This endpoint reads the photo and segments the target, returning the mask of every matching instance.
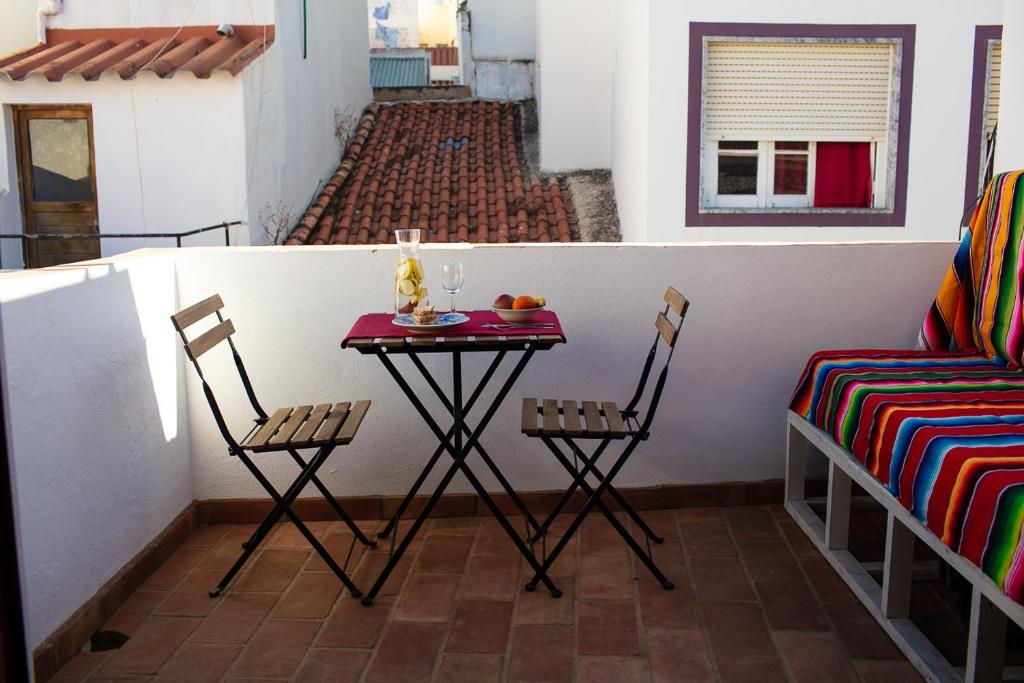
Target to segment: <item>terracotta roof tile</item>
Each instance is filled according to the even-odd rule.
[[[60,81],[68,74],[75,74],[87,80],[95,80],[105,73],[115,74],[124,79],[131,79],[141,70],[152,71],[163,79],[187,71],[200,78],[208,78],[215,72],[224,71],[235,75],[273,44],[274,26],[235,26],[235,35],[224,38],[217,35],[215,26],[189,26],[178,32],[176,28],[109,28],[48,30],[47,44],[34,46],[0,58],[0,72],[16,82],[30,76],[41,76],[50,81]]]
[[[458,102],[404,102],[391,105],[371,104],[361,119],[339,167],[296,225],[285,244],[358,244],[394,242],[393,230],[413,227],[425,230],[427,242],[478,242],[571,241],[579,239],[578,225],[569,192],[554,178],[533,177],[525,165],[520,128],[520,107],[510,102],[462,101]]]

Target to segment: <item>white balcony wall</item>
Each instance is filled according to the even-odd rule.
[[[63,0],[63,12],[47,21],[50,28],[141,27],[196,25],[218,25],[222,23],[243,24],[274,24],[274,0],[222,0],[198,2],[191,0],[79,0]],[[25,2],[35,5],[34,0],[13,0],[13,2]]]
[[[3,6],[3,20],[0,24],[0,54],[6,54],[33,45],[37,42],[38,29],[37,10],[37,0],[7,0]]]

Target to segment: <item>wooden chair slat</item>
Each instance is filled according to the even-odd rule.
[[[677,315],[684,317],[688,308],[689,304],[688,300],[679,292],[673,287],[669,286],[666,291],[664,296],[664,300]]]
[[[389,348],[396,347],[405,346],[405,337],[387,337],[381,339],[379,343],[381,346]]]
[[[211,349],[219,343],[225,340],[235,332],[233,325],[230,319],[222,322],[197,337],[185,345],[185,349],[191,359],[195,360]]]
[[[358,338],[356,339],[350,339],[347,344],[348,347],[357,349],[368,348],[373,345],[373,338]]]
[[[582,403],[584,416],[586,424],[586,434],[591,435],[602,435],[606,433],[605,427],[601,418],[600,411],[597,403],[593,401],[583,401]]]
[[[492,335],[477,335],[475,338],[475,343],[479,345],[490,345],[499,343],[499,338]]]
[[[318,404],[312,410],[302,427],[292,436],[291,441],[294,443],[303,443],[308,442],[312,439],[320,425],[327,416],[331,408],[331,404]]]
[[[465,345],[468,341],[468,337],[464,336],[457,336],[453,337],[445,337],[443,342],[447,345]]]
[[[337,437],[339,443],[347,444],[354,438],[371,404],[369,400],[361,400],[356,402],[349,412]]]
[[[296,432],[300,429],[313,408],[311,405],[300,406],[295,408],[287,420],[269,440],[268,445],[273,446],[279,446],[288,443]]]
[[[291,408],[280,408],[273,413],[269,418],[244,445],[248,448],[259,448],[265,446],[270,439],[291,413]]]
[[[565,427],[565,435],[571,437],[583,436],[583,431],[581,427],[579,409],[575,400],[562,400],[563,416],[563,420]]]
[[[562,343],[562,336],[555,334],[540,334],[536,336],[538,342],[543,343]]]
[[[602,411],[609,428],[609,435],[620,437],[628,435],[629,431],[616,404],[612,402],[603,402],[601,405]]]
[[[201,319],[223,308],[223,302],[219,294],[215,294],[174,314],[170,317],[176,330],[180,332]]]
[[[663,339],[670,347],[674,346],[676,340],[677,332],[676,328],[673,326],[664,313],[659,312],[656,321],[656,326]]]
[[[538,401],[534,398],[526,398],[523,402],[522,413],[521,430],[524,434],[535,436],[539,433],[538,428]]]
[[[559,418],[557,401],[550,399],[543,400],[543,429],[546,434],[551,435],[561,435],[561,424]]]
[[[350,405],[347,401],[335,405],[330,414],[323,422],[313,438],[311,444],[318,445],[324,444],[332,440],[338,432],[348,413]]]
[[[434,346],[437,342],[437,338],[428,336],[426,337],[412,337],[410,344],[417,347],[430,346]]]

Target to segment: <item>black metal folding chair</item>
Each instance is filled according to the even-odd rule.
[[[665,308],[656,318],[657,334],[648,354],[635,392],[627,406],[621,410],[614,402],[603,402],[526,398],[522,403],[522,432],[528,436],[540,438],[574,480],[532,538],[535,542],[541,539],[577,489],[582,488],[587,498],[581,510],[541,565],[544,572],[549,569],[592,509],[596,506],[665,589],[670,590],[675,586],[654,564],[650,542],[661,543],[665,540],[655,533],[613,485],[612,481],[640,442],[647,439],[663,391],[675,346],[689,303],[675,288],[669,287],[664,294]],[[637,407],[643,397],[661,342],[668,346],[667,355],[642,422]],[[646,550],[638,543],[602,499],[605,494],[609,495],[636,524],[643,533],[646,541]],[[628,440],[622,452],[605,475],[597,467],[598,459],[612,442]],[[586,454],[575,442],[580,439],[593,439],[599,442],[591,454]],[[536,574],[526,585],[526,590],[534,590],[540,577]],[[562,440],[573,456],[571,461],[555,441]],[[672,311],[680,318],[674,326],[668,316]],[[586,478],[592,474],[598,484],[592,487]]]
[[[232,322],[222,316],[223,301],[219,295],[214,295],[171,316],[172,323],[181,336],[186,354],[194,364],[218,427],[228,445],[229,455],[238,457],[267,491],[276,505],[243,546],[243,552],[218,585],[209,591],[211,598],[220,595],[282,515],[287,516],[354,597],[360,597],[362,593],[292,509],[292,504],[311,481],[354,535],[349,555],[356,540],[371,548],[377,544],[367,538],[316,475],[336,446],[348,444],[353,440],[370,405],[369,400],[280,408],[268,415],[259,402],[231,335],[235,333]],[[236,440],[231,433],[199,363],[199,357],[226,339],[229,346],[245,392],[256,414],[254,425],[242,440]],[[282,495],[253,463],[249,454],[285,452],[302,468],[300,474]],[[211,315],[216,315],[218,324],[189,341],[185,333],[186,328]],[[299,450],[316,448],[316,452],[308,462],[299,455]]]

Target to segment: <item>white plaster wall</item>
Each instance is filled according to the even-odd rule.
[[[63,0],[63,13],[50,19],[48,25],[52,28],[137,27],[193,25],[218,25],[222,23],[245,24],[274,24],[274,0],[199,0],[140,0]],[[34,0],[2,0],[6,2],[31,2],[35,5]]]
[[[174,252],[137,252],[90,266],[0,274],[0,322],[4,336],[3,379],[5,383],[23,590],[29,649],[36,647],[163,529],[192,501],[188,432],[181,378],[181,356],[167,316],[175,310]]]
[[[533,60],[536,55],[536,25],[537,0],[468,0],[468,6],[472,19],[472,55],[478,59],[520,59]]]
[[[713,3],[678,2],[674,0],[650,0],[650,84],[646,239],[653,241],[756,240],[792,241],[956,239],[962,210],[972,72],[972,55],[975,24],[1002,24],[1003,0],[933,0],[866,0],[856,3],[823,2],[806,0],[767,3],[756,0],[723,0]],[[687,114],[688,22],[917,24],[906,226],[885,228],[684,228],[684,204]]]
[[[588,168],[610,168],[612,140],[612,88],[617,30],[615,0],[546,0],[537,7],[537,35],[538,71],[542,76],[537,83],[541,168],[552,171]],[[557,65],[553,70],[545,69],[548,62]]]
[[[37,0],[0,0],[0,56],[38,43],[37,28]]]
[[[419,0],[366,0],[367,22],[369,27],[368,38],[370,47],[379,48],[387,47],[384,42],[376,39],[376,31],[377,21],[373,16],[373,8],[390,3],[389,18],[380,22],[385,26],[398,30],[399,43],[394,47],[419,47]]]
[[[541,445],[519,435],[519,397],[602,398],[627,402],[654,331],[653,320],[666,284],[675,285],[693,304],[652,438],[622,472],[621,486],[761,480],[782,477],[785,411],[791,391],[807,357],[818,348],[913,347],[919,325],[955,249],[952,243],[926,244],[740,245],[590,245],[440,248],[422,250],[428,278],[436,277],[442,261],[460,257],[466,268],[466,285],[458,306],[484,308],[499,291],[544,293],[563,321],[569,344],[537,355],[494,420],[483,442],[515,485],[524,490],[550,490],[565,485],[566,478]],[[339,495],[403,494],[433,449],[432,437],[377,360],[338,347],[343,335],[362,312],[387,310],[396,252],[389,248],[192,249],[178,257],[179,300],[184,306],[219,291],[238,332],[237,342],[266,410],[285,405],[370,398],[374,403],[357,440],[326,466],[321,478]],[[240,465],[227,456],[203,396],[190,373],[188,378],[195,496],[199,499],[263,496],[263,491]],[[227,351],[204,358],[209,379],[222,393],[232,426],[240,436],[252,424]],[[295,473],[286,462],[266,457],[275,481],[284,486]],[[486,359],[470,356],[466,376],[479,377]],[[435,356],[427,361],[446,387],[445,361]],[[404,372],[416,373],[404,358],[395,361]],[[482,477],[492,491],[498,486],[490,477]],[[468,490],[458,477],[453,490]]]
[[[1024,168],[1024,103],[1024,92],[1019,88],[1012,85],[1001,91],[998,122],[997,145],[994,161],[996,172]],[[1006,0],[1004,4],[1001,83],[1018,84],[1024,79],[1024,3],[1019,0]]]
[[[22,222],[8,106],[12,104],[87,104],[92,106],[97,190],[100,231],[104,233],[147,233],[178,232],[220,222],[246,218],[244,123],[242,81],[224,73],[198,80],[189,73],[166,80],[144,72],[134,81],[125,81],[115,76],[104,76],[97,82],[87,82],[74,75],[54,84],[34,75],[21,82],[0,81],[0,107],[4,107],[3,131],[0,135],[0,161],[5,167],[0,177],[0,232],[21,233]],[[171,240],[157,238],[144,240],[102,240],[101,247],[104,256],[144,246],[170,246]],[[21,268],[22,258],[19,242],[6,240],[0,246],[3,268]],[[184,244],[224,244],[222,231],[188,238]],[[232,230],[233,243],[248,243],[248,228],[241,226]]]
[[[274,48],[262,62],[254,64],[241,73],[245,96],[245,152],[247,181],[248,217],[252,242],[259,244],[269,241],[263,226],[271,214],[289,216],[288,227],[292,227],[340,162],[341,147],[335,136],[335,116],[337,112],[354,124],[373,98],[369,83],[368,38],[365,30],[367,9],[364,0],[308,0],[308,46],[306,60],[302,55],[301,16],[289,10],[291,0],[280,0]]]
[[[649,128],[650,73],[650,47],[649,42],[650,0],[615,0],[615,22],[616,32],[613,81],[611,152],[612,174],[623,241],[641,242],[647,238],[648,185],[647,176]]]

